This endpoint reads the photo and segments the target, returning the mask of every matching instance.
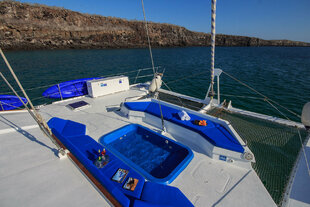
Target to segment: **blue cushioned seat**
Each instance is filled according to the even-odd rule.
[[[178,188],[171,186],[161,184],[152,182],[145,182],[143,190],[142,195],[140,200],[144,202],[139,201],[134,203],[134,207],[141,206],[173,206],[177,207],[181,206],[186,207],[192,207],[193,205],[187,198]]]
[[[56,117],[51,118],[48,122],[48,126],[52,129],[54,129],[58,132],[61,133],[63,129],[68,121],[68,120],[61,119]]]
[[[122,206],[128,206],[130,205],[130,201],[114,182],[112,181],[110,177],[104,176],[104,175],[101,171],[101,169],[98,169],[93,163],[97,156],[95,154],[98,149],[102,149],[102,146],[92,139],[91,137],[84,135],[85,136],[74,137],[70,137],[70,139],[63,137],[62,136],[61,141],[66,140],[66,144],[65,145],[70,151],[83,165],[107,190]],[[85,139],[87,140],[84,142],[71,142],[71,140],[76,140]]]
[[[209,120],[206,120],[208,126],[200,126],[193,124],[194,120],[199,120],[206,119],[196,115],[188,113],[191,118],[191,121],[183,121],[179,118],[178,113],[180,110],[172,108],[173,107],[166,106],[162,104],[161,106],[164,119],[171,122],[188,129],[200,134],[202,136],[209,142],[215,146],[226,149],[242,153],[244,152],[244,149],[237,139],[230,134],[224,127]],[[159,117],[161,117],[160,111],[158,103],[150,102],[126,102],[125,105],[128,109],[138,111],[142,111],[153,115]]]
[[[57,118],[53,118],[47,122],[53,133],[65,146],[104,187],[121,205],[126,207],[131,206],[147,206],[152,207],[159,206],[163,207],[174,206],[193,206],[178,188],[150,182],[146,183],[144,178],[132,168],[112,154],[108,149],[105,154],[109,156],[110,160],[106,166],[100,169],[95,166],[94,162],[97,157],[97,153],[99,149],[102,150],[103,146],[101,145],[89,136],[85,135],[86,127],[81,126],[82,124],[67,120]],[[130,171],[129,172],[125,179],[120,183],[110,180],[119,168]],[[129,177],[137,178],[139,181],[134,191],[124,189],[123,186]],[[71,132],[75,130],[76,128],[78,132]]]
[[[110,158],[110,162],[102,169],[98,169],[94,164],[94,162],[97,157],[98,148],[102,150],[103,147],[89,136],[85,135],[85,131],[81,125],[81,124],[74,122],[57,118],[52,118],[48,123],[49,127],[51,128],[53,133],[66,147],[87,169],[107,190],[122,206],[130,206],[130,199],[125,195],[128,195],[134,198],[140,198],[143,186],[145,181],[143,177],[116,157],[111,153],[107,150],[107,154]],[[122,183],[118,183],[111,180],[111,178],[114,174],[119,168],[125,169],[129,171],[129,172],[126,178]],[[122,188],[123,184],[129,176],[131,177],[138,178],[139,182],[134,192]],[[78,135],[84,131],[84,135],[74,136],[71,135],[75,134],[70,132],[77,128]]]
[[[159,106],[157,103],[151,102],[148,106],[145,111],[146,112],[152,115],[159,117],[161,117],[161,114]],[[162,113],[164,119],[169,121],[172,117],[172,114],[177,112],[179,111],[175,109],[170,107],[164,106],[166,105],[161,105]]]
[[[204,137],[216,137],[216,146],[219,147],[242,153],[244,152],[244,149],[236,139],[223,127],[219,125],[216,126],[216,127],[208,129],[204,129],[201,131]]]
[[[72,136],[76,136],[85,135],[86,131],[86,126],[83,124],[82,124],[68,120],[65,126],[62,131],[63,136],[70,137]]]
[[[70,120],[65,120],[55,117],[50,120],[49,121],[48,126],[49,124],[50,128],[55,128],[60,133],[64,136],[68,137],[72,136],[76,136],[85,135],[86,131],[86,126],[83,124],[78,123]]]
[[[147,107],[148,107],[151,102],[125,102],[124,104],[126,107],[127,108],[130,110],[139,111],[145,111]]]
[[[151,203],[144,201],[139,200],[135,200],[133,206],[134,207],[174,207],[171,205],[167,205],[157,204]]]

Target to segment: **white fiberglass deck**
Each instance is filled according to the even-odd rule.
[[[0,206],[4,207],[15,206],[73,206],[109,206],[108,202],[106,201],[71,162],[69,159],[60,160],[55,154],[56,150],[55,146],[45,137],[27,112],[22,113],[4,114],[0,114],[0,171]]]
[[[43,135],[27,113],[15,113],[13,114],[1,114],[0,132],[1,152],[0,163],[1,167],[0,176],[0,206],[54,206],[58,205],[67,206],[104,206],[108,204],[105,200],[71,162],[67,159],[61,160],[56,157],[53,144]],[[187,143],[183,139],[166,134],[169,137],[186,145],[194,151],[194,158],[185,169],[171,184],[179,188],[195,206],[276,206],[272,199],[254,171],[240,168],[221,161],[216,161],[201,153],[200,149]],[[135,87],[128,91],[96,98],[83,97],[40,107],[40,112],[46,120],[55,117],[72,120],[86,125],[88,134],[97,141],[103,135],[125,125],[130,124],[129,120],[116,110],[126,98],[145,94],[145,92]],[[72,111],[66,105],[82,99],[89,103],[92,107],[79,111]],[[138,123],[154,130],[160,130],[144,123]],[[12,129],[12,123],[25,130]]]
[[[292,187],[286,202],[287,202],[287,207],[309,207],[310,205],[310,199],[309,195],[310,189],[310,177],[308,173],[307,165],[303,151],[301,151],[299,157],[300,155],[299,160],[297,163],[296,169],[293,182]],[[304,148],[307,159],[309,160],[310,154],[310,136],[309,134],[308,139],[308,140]]]

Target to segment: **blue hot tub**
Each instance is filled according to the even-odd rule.
[[[193,153],[189,148],[166,137],[147,128],[137,124],[130,124],[114,131],[100,138],[99,142],[105,146],[117,156],[129,165],[138,171],[148,180],[159,183],[171,183],[184,169],[189,163],[193,157]]]

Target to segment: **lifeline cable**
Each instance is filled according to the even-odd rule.
[[[155,78],[155,70],[153,58],[151,46],[149,34],[148,30],[148,26],[147,24],[145,12],[143,0],[141,0],[143,10],[144,20],[146,30],[148,42],[149,51],[152,64],[152,67],[154,76]]]
[[[9,87],[24,105],[26,109],[27,109],[29,113],[38,124],[43,133],[51,140],[53,144],[55,144],[61,154],[65,154],[64,153],[63,149],[59,146],[52,136],[51,130],[50,129],[45,121],[41,116],[36,110],[32,104],[30,100],[22,86],[14,72],[6,58],[1,48],[0,49],[0,53],[2,57],[10,71],[15,80],[23,93],[25,97],[28,101],[28,103],[33,111],[31,111],[27,105],[28,104],[25,104],[12,86],[7,80],[1,72],[0,71],[0,75]]]
[[[149,34],[148,27],[146,19],[145,11],[144,6],[143,0],[141,0],[143,11],[145,27],[147,35],[149,50],[149,51],[152,65],[154,77],[155,79],[155,73],[156,75],[155,71],[153,58],[151,46]],[[161,105],[159,100],[158,98],[158,102],[161,115],[162,127],[162,129],[165,133],[166,131],[164,124],[164,121],[162,111]],[[156,92],[159,93],[158,90],[158,86],[155,80],[156,90]]]

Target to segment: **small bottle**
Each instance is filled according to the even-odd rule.
[[[97,168],[101,168],[104,167],[104,160],[102,156],[103,156],[101,151],[100,150],[99,148],[98,153],[99,155],[98,156],[94,163]]]

